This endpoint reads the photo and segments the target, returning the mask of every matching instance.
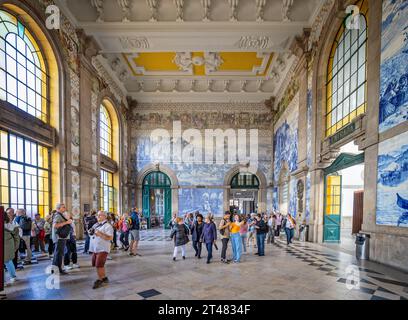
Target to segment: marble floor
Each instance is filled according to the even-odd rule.
[[[215,261],[207,266],[204,259],[199,260],[194,257],[194,251],[189,243],[187,253],[187,260],[172,261],[173,242],[169,241],[167,231],[141,231],[140,256],[130,257],[121,251],[113,251],[107,263],[110,284],[93,291],[92,286],[96,276],[88,255],[79,254],[80,269],[71,270],[68,275],[60,277],[59,289],[46,273],[51,261],[46,257],[37,257],[38,263],[24,267],[18,274],[19,281],[6,289],[7,300],[22,299],[68,299],[72,300],[115,299],[135,300],[150,299],[233,299],[333,299],[374,300],[379,299],[402,300],[408,299],[408,274],[370,261],[359,262],[350,254],[328,247],[317,244],[296,241],[288,247],[283,238],[275,240],[275,244],[266,244],[266,255],[262,257],[254,256],[255,248],[248,248],[240,264],[222,264],[219,260],[220,252],[214,250]],[[79,252],[83,247],[83,243],[78,243]],[[231,246],[227,252],[231,255]],[[50,289],[50,283],[55,285]]]

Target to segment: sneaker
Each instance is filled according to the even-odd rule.
[[[16,281],[17,280],[15,276],[14,278],[10,278],[9,282],[10,284],[14,284]]]
[[[208,261],[205,263],[210,264],[210,261],[206,260]]]
[[[131,252],[129,252],[128,255],[130,256],[134,256],[136,255]]]
[[[64,267],[64,271],[67,270],[72,270],[73,268],[73,266],[69,265]]]
[[[70,274],[65,271],[63,270],[59,272],[59,275],[67,275]]]
[[[185,256],[182,257],[184,261],[186,258]]]
[[[140,256],[141,258],[142,255],[138,253],[134,254],[137,256]]]
[[[109,283],[109,281],[108,277],[106,277],[102,279],[102,282],[105,283]]]
[[[93,286],[93,290],[94,289],[100,288],[103,284],[103,281],[98,279],[98,280],[95,281]]]
[[[73,264],[72,267],[73,269],[77,269],[81,267],[77,264]]]
[[[30,261],[23,261],[23,265],[30,265],[33,263]]]
[[[114,259],[110,256],[107,256],[107,260],[112,260]]]

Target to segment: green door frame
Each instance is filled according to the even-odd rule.
[[[164,189],[164,225],[167,230],[169,227],[169,223],[171,219],[171,206],[172,202],[171,195],[171,181],[169,177],[164,173],[160,171],[151,172],[144,177],[142,186],[142,209],[143,215],[147,220],[147,227],[150,228],[150,189]]]
[[[327,189],[327,177],[339,171],[358,164],[364,163],[364,153],[356,154],[358,155],[347,153],[341,153],[330,166],[324,169],[324,201],[323,238],[323,242],[333,242],[337,243],[340,242],[341,218],[341,210],[339,215],[326,215]],[[328,233],[333,234],[333,230],[336,235],[334,238],[328,239]],[[340,188],[342,188],[342,182],[340,179]],[[340,206],[341,204],[341,193],[340,195]]]

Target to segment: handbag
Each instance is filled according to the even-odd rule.
[[[60,237],[58,238],[67,238],[69,235],[71,231],[71,226],[72,225],[68,224],[61,227],[56,230],[56,234]],[[68,221],[63,215],[59,213],[60,216],[66,221]]]

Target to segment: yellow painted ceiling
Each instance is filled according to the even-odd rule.
[[[179,67],[174,63],[176,52],[145,52],[141,53],[138,53],[137,57],[133,57],[129,54],[122,54],[134,76],[140,76],[144,75],[142,71],[135,70],[134,66],[141,67],[147,72],[158,72],[158,76],[160,72],[175,72],[180,71]],[[262,65],[264,58],[257,58],[257,52],[218,52],[223,61],[217,70],[220,72],[234,72],[234,74],[238,75],[252,71],[254,67],[258,67]],[[193,65],[194,76],[205,76],[205,65],[197,66]],[[273,55],[271,54],[264,70],[260,70],[255,76],[264,76],[269,68]],[[191,54],[192,58],[198,56],[204,57],[204,52],[192,52]],[[133,60],[131,64],[130,58]]]

